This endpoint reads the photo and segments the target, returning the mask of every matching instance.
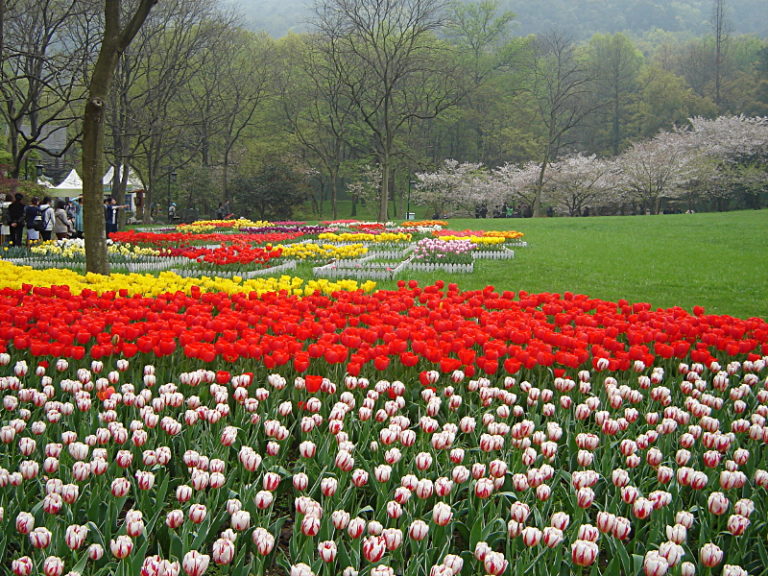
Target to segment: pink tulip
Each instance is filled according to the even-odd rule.
[[[423,541],[427,536],[429,531],[429,527],[423,520],[417,519],[412,522],[409,527],[408,530],[409,537],[413,540],[418,541]]]
[[[95,562],[101,560],[104,554],[104,551],[101,545],[97,543],[93,543],[88,547],[87,551],[87,555],[90,560]]]
[[[588,487],[582,487],[577,492],[577,505],[581,508],[585,509],[590,507],[594,500],[595,495],[593,490]]]
[[[205,505],[196,503],[191,505],[188,515],[190,521],[195,524],[199,524],[203,522],[207,515],[207,509]]]
[[[738,514],[734,514],[729,517],[727,523],[727,528],[730,533],[734,536],[742,536],[750,524],[750,520],[746,517]]]
[[[35,522],[34,518],[32,514],[28,512],[20,512],[16,518],[15,524],[17,532],[24,535],[30,533],[34,527]]]
[[[708,498],[708,508],[710,513],[719,516],[725,514],[728,510],[730,503],[727,497],[721,492],[712,492]]]
[[[660,544],[658,552],[667,562],[670,568],[676,566],[680,561],[685,553],[683,547],[676,543],[671,541],[667,541]]]
[[[687,528],[682,524],[676,524],[673,526],[666,526],[666,535],[669,540],[677,544],[683,544],[687,539]]]
[[[675,516],[675,522],[684,526],[689,531],[692,527],[694,522],[694,517],[692,513],[687,511],[678,511]]]
[[[180,566],[178,562],[171,562],[156,555],[145,557],[141,570],[141,576],[178,576],[180,570]]]
[[[619,540],[626,540],[629,536],[632,529],[630,520],[625,517],[617,516],[612,531],[613,536]]]
[[[393,551],[400,547],[402,543],[403,539],[403,534],[401,530],[396,528],[387,528],[383,530],[382,535],[385,541],[386,546],[388,551]]]
[[[663,576],[667,573],[669,566],[667,561],[656,550],[647,552],[643,560],[643,570],[646,576]]]
[[[433,511],[433,520],[437,525],[441,526],[445,526],[452,520],[453,514],[451,506],[443,502],[439,502],[434,505]]]
[[[15,576],[30,576],[33,572],[34,568],[34,564],[31,558],[27,556],[24,556],[19,558],[12,561],[11,567],[12,571]]]
[[[335,560],[337,553],[337,547],[335,542],[331,540],[321,541],[323,542],[318,543],[318,553],[322,561],[328,563],[332,562]]]
[[[379,536],[369,536],[364,538],[362,548],[363,554],[368,562],[375,563],[381,560],[386,550],[386,543],[383,537]]]
[[[125,535],[120,535],[110,541],[110,549],[113,555],[114,556],[119,559],[123,559],[130,555],[133,548],[133,542],[131,538]]]
[[[365,530],[366,526],[366,521],[359,517],[357,517],[350,520],[347,527],[347,533],[351,539],[357,539],[361,537]]]
[[[252,534],[252,539],[259,554],[263,556],[270,554],[274,547],[275,541],[274,536],[265,529],[261,527],[257,527]]]
[[[231,515],[230,521],[230,525],[233,530],[238,531],[243,531],[248,529],[250,525],[250,513],[245,510],[238,510]]]
[[[292,566],[291,565],[290,576],[315,576],[314,572],[312,572],[311,568],[307,565],[303,563],[300,563]]]
[[[235,546],[233,542],[224,538],[219,538],[214,543],[212,549],[212,557],[214,562],[218,565],[227,565],[231,563],[235,555]]]
[[[39,527],[29,531],[29,539],[32,546],[38,549],[45,549],[50,545],[52,536],[51,532],[46,527]]]
[[[521,538],[523,542],[526,546],[531,547],[538,545],[541,541],[542,537],[542,531],[535,527],[529,526],[524,528],[521,532]]]
[[[272,492],[265,490],[260,490],[254,497],[254,502],[258,509],[263,510],[269,508],[272,504],[274,500],[274,496]]]
[[[564,534],[560,529],[550,526],[544,528],[542,535],[542,540],[545,545],[549,548],[555,548],[564,541]]]
[[[71,550],[76,550],[83,546],[88,534],[88,530],[87,526],[71,525],[67,527],[65,534],[65,542],[67,547]]]
[[[64,561],[60,558],[56,556],[50,556],[46,557],[43,563],[43,574],[46,576],[60,576],[63,574],[64,566]]]
[[[301,524],[301,529],[302,533],[306,536],[316,536],[320,529],[321,521],[319,517],[313,514],[308,514],[302,519]]]
[[[718,546],[713,543],[706,543],[700,548],[699,557],[703,565],[710,568],[716,566],[722,562],[724,556],[723,552]]]
[[[474,490],[476,496],[482,499],[487,499],[493,494],[494,490],[494,486],[493,481],[489,478],[481,478],[476,481]]]
[[[185,554],[182,560],[182,567],[188,576],[201,576],[207,570],[210,560],[210,556],[202,554],[194,549]]]
[[[184,520],[184,514],[182,510],[176,509],[168,512],[166,516],[166,525],[170,528],[174,530],[178,528],[183,524]]]
[[[491,575],[496,576],[503,574],[507,568],[508,562],[502,553],[493,551],[490,551],[485,554],[483,561],[483,566],[486,572]]]
[[[642,520],[646,519],[650,516],[654,509],[653,502],[647,499],[642,497],[638,497],[634,502],[632,508],[633,515],[637,518]]]
[[[568,527],[570,523],[570,516],[564,512],[560,511],[552,514],[550,521],[550,525],[564,532]]]
[[[271,472],[267,472],[263,478],[263,489],[273,493],[278,487],[281,479],[279,475],[275,473]]]
[[[755,505],[753,501],[749,499],[744,498],[736,502],[734,506],[734,512],[743,516],[749,518],[755,509]]]
[[[571,546],[571,554],[573,563],[579,566],[591,566],[595,561],[598,554],[598,546],[593,542],[582,540],[576,540]]]
[[[336,530],[344,530],[349,525],[350,519],[350,514],[343,510],[334,510],[331,516],[332,522]]]

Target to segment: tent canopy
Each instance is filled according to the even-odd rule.
[[[62,182],[58,185],[48,189],[47,194],[53,197],[74,197],[82,194],[83,186],[82,180],[74,168]]]
[[[143,189],[145,189],[141,181],[135,173],[134,170],[129,167],[128,172],[128,177],[126,189],[127,192]],[[111,190],[115,172],[115,166],[111,166],[104,176],[102,181],[105,188]],[[122,165],[118,169],[118,179],[122,178]]]

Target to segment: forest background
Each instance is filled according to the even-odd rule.
[[[442,170],[447,160],[488,168],[534,164],[546,167],[565,157],[617,158],[636,145],[691,126],[689,119],[768,115],[768,6],[757,0],[727,0],[676,2],[628,1],[469,2],[349,1],[326,0],[317,4],[171,0],[159,2],[132,45],[121,57],[109,104],[106,162],[131,167],[146,185],[146,203],[136,219],[160,218],[173,200],[185,219],[214,216],[218,202],[226,202],[232,214],[268,219],[361,217],[402,218],[409,212],[432,216],[433,206],[416,206],[420,176]],[[9,178],[33,183],[36,171],[57,180],[79,164],[83,98],[100,31],[100,2],[7,0],[0,4],[0,33],[3,142],[0,157]],[[757,208],[765,203],[765,144],[739,163],[739,177],[718,186],[732,186],[731,194],[696,194],[695,210]],[[605,202],[592,201],[600,213],[630,213],[648,209],[620,192],[618,187]],[[367,28],[378,32],[368,38],[349,25],[360,13],[371,15]],[[554,212],[555,203],[540,195],[539,204],[513,214]],[[120,202],[128,179],[126,173],[111,186]],[[394,12],[411,15],[407,25],[392,19]],[[670,201],[664,209],[681,210],[684,206]],[[393,12],[372,15],[374,5]],[[281,24],[279,14],[294,15]]]

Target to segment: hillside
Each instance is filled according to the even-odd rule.
[[[712,0],[502,0],[503,6],[516,14],[515,34],[523,35],[556,29],[569,31],[576,39],[587,38],[597,32],[629,32],[640,35],[655,29],[694,35],[705,35],[711,30]],[[224,0],[244,14],[247,27],[279,37],[289,32],[306,30],[312,14],[312,0]],[[728,22],[731,34],[753,34],[763,37],[768,37],[768,2],[764,0],[729,0],[727,4]]]

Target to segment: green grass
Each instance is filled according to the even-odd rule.
[[[655,308],[681,307],[690,310],[695,305],[704,306],[708,313],[747,317],[768,317],[768,210],[740,212],[645,216],[575,218],[451,220],[451,229],[514,229],[524,233],[529,247],[516,249],[516,259],[504,261],[477,261],[473,275],[458,275],[411,273],[400,278],[413,278],[422,283],[432,283],[439,279],[457,283],[463,289],[479,289],[491,284],[498,290],[562,293],[568,291],[613,301],[648,302]],[[379,283],[382,288],[393,287],[395,282]]]

